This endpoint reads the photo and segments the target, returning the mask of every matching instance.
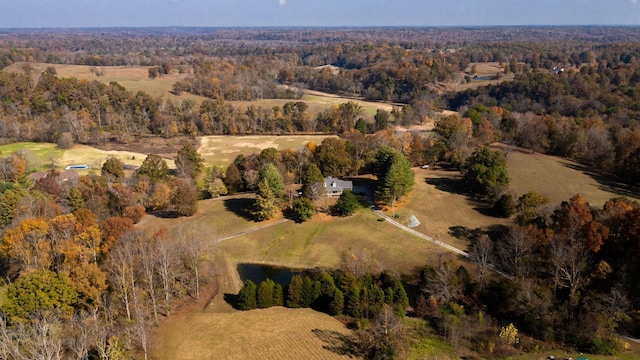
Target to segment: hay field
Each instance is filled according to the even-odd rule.
[[[198,150],[199,154],[203,157],[206,164],[225,167],[231,163],[238,155],[242,154],[246,155],[254,153],[258,153],[267,148],[273,147],[279,150],[294,148],[300,148],[311,142],[317,145],[321,143],[324,138],[336,136],[330,135],[294,135],[272,136],[265,135],[253,136],[225,136],[204,136],[199,138],[200,144]]]
[[[178,321],[172,321],[173,325],[162,330],[166,335],[151,344],[151,358],[172,360],[189,359],[322,359],[349,359],[349,345],[353,336],[352,332],[336,319],[328,315],[309,309],[287,309],[280,306],[267,309],[260,309],[243,312],[238,310],[230,313],[191,312]]]
[[[21,143],[15,143],[3,145],[0,145],[0,157],[5,157],[17,152],[20,152],[24,154],[26,158],[28,167],[27,171],[35,170],[48,169],[51,163],[57,163],[65,151],[61,149],[55,144],[49,143],[19,142]]]

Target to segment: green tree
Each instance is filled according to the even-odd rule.
[[[213,197],[213,198],[225,195],[228,193],[227,187],[225,185],[222,179],[218,178],[214,178],[209,184],[207,189],[211,197]]]
[[[278,284],[275,284],[273,291],[273,295],[272,304],[274,306],[283,306],[284,304],[284,294],[282,285]]]
[[[242,190],[243,188],[243,181],[242,176],[236,164],[232,162],[227,168],[225,172],[224,183],[226,186],[229,193],[233,194]]]
[[[304,196],[312,200],[317,200],[322,194],[320,193],[324,191],[323,186],[324,179],[322,174],[320,170],[316,164],[312,162],[307,168],[302,179],[302,189],[301,189],[303,196]]]
[[[159,156],[154,154],[150,154],[145,159],[141,165],[136,172],[136,176],[146,176],[153,182],[162,181],[166,180],[169,176],[169,169],[167,165],[166,161]]]
[[[488,195],[493,194],[497,188],[504,187],[509,184],[510,178],[507,169],[507,162],[503,153],[499,151],[492,151],[487,146],[473,152],[470,157],[466,159],[464,164],[461,170],[463,175],[463,181],[467,189],[472,192],[477,194]]]
[[[515,206],[516,220],[517,223],[523,225],[528,224],[534,221],[539,215],[539,210],[544,206],[549,203],[550,199],[547,197],[540,194],[535,191],[529,191],[519,197]]]
[[[273,193],[275,197],[281,197],[284,193],[284,182],[281,174],[273,163],[268,163],[260,172],[260,181],[266,181],[269,185],[269,187]]]
[[[267,220],[273,217],[278,208],[277,207],[276,198],[268,182],[265,178],[258,183],[258,192],[252,213],[258,221],[262,221]]]
[[[85,202],[80,191],[77,187],[74,186],[69,189],[66,199],[71,212],[74,212],[79,209],[84,207],[85,206]]]
[[[243,311],[255,309],[257,308],[257,288],[254,282],[250,280],[247,280],[241,289],[238,294],[238,300],[237,304],[239,310],[243,310]]]
[[[294,201],[293,205],[293,209],[292,209],[296,219],[296,221],[300,222],[304,222],[311,218],[316,211],[315,206],[311,200],[305,197],[299,197]]]
[[[77,300],[78,294],[69,283],[67,276],[61,273],[59,274],[49,271],[37,271],[28,274],[20,278],[14,283],[8,286],[6,296],[6,302],[3,310],[10,317],[26,319],[32,314],[39,311],[57,311],[62,315],[68,317],[73,313],[73,307]]]
[[[374,118],[375,122],[375,127],[376,131],[378,131],[383,130],[387,128],[389,124],[390,113],[384,110],[380,109],[378,109],[376,113]]]
[[[342,312],[344,305],[344,296],[342,292],[339,288],[335,288],[334,293],[330,301],[329,306],[329,314],[334,316],[343,314],[342,313]]]
[[[398,157],[394,157],[394,160],[386,173],[379,183],[375,194],[377,199],[380,200],[386,204],[394,206],[396,201],[403,196],[410,192],[413,187],[415,180],[415,176],[408,161],[402,156]]]
[[[177,172],[181,176],[185,177],[187,176],[196,179],[203,169],[204,165],[204,162],[202,158],[191,143],[187,141],[183,146],[178,152],[175,162]]]
[[[359,131],[364,135],[368,134],[367,133],[367,123],[363,118],[359,118],[355,125],[355,129]]]
[[[345,140],[338,138],[325,138],[322,142],[316,149],[314,153],[314,161],[320,169],[322,174],[326,176],[338,177],[347,175],[351,169],[351,160],[347,149]]]
[[[120,181],[125,177],[124,165],[120,160],[113,156],[109,156],[103,165],[101,169],[101,175],[104,177],[110,177],[114,181]]]
[[[336,214],[340,216],[349,216],[353,214],[359,205],[358,199],[353,193],[352,191],[346,190],[348,191],[343,191],[338,200],[334,208]]]
[[[273,299],[275,284],[272,279],[267,279],[261,282],[257,290],[257,308],[268,308],[273,306]]]
[[[294,275],[291,280],[287,287],[286,306],[289,308],[298,308],[302,306],[302,297],[303,279],[298,275]]]

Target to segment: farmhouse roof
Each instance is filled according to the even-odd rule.
[[[340,193],[345,190],[353,190],[353,185],[352,181],[346,181],[331,177],[327,176],[324,180],[324,186],[328,194],[329,193]]]

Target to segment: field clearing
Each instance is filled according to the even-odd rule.
[[[11,143],[13,144],[0,145],[0,157],[5,157],[17,152],[23,152],[25,155],[28,163],[28,167],[27,171],[34,170],[40,170],[44,168],[48,169],[50,164],[53,162],[55,163],[63,156],[64,150],[59,148],[56,144],[48,143],[21,142],[19,143]]]
[[[508,150],[507,157],[509,172],[511,179],[510,191],[518,195],[534,190],[550,198],[550,205],[556,206],[578,193],[582,194],[592,206],[601,207],[608,200],[614,197],[624,196],[640,201],[640,189],[627,186],[594,174],[590,174],[588,167],[566,159],[537,153],[533,154],[526,150],[513,148]],[[503,144],[496,144],[492,147],[499,149],[508,149]]]
[[[153,97],[179,102],[189,99],[194,101],[198,104],[208,98],[184,92],[179,95],[172,93],[174,83],[190,74],[180,74],[174,69],[169,74],[153,79],[148,78],[148,66],[95,66],[37,63],[33,62],[29,63],[34,70],[34,81],[38,79],[40,74],[48,67],[55,67],[58,77],[85,79],[91,81],[96,80],[104,83],[117,82],[128,90],[134,92],[142,91]],[[363,116],[368,120],[372,121],[377,109],[391,111],[392,105],[384,103],[345,98],[335,95],[316,91],[306,90],[302,100],[308,104],[310,116],[315,116],[320,112],[330,109],[334,105],[354,101],[363,107]],[[276,106],[282,107],[285,103],[299,100],[285,99],[263,99],[252,101],[228,101],[232,104],[244,107],[254,105],[269,108]],[[3,69],[8,72],[22,72],[23,62],[17,62]],[[103,71],[104,75],[98,76],[91,69]]]
[[[416,230],[464,250],[469,246],[468,241],[454,237],[450,231],[455,228],[486,229],[493,225],[511,225],[511,220],[489,216],[485,205],[468,198],[463,192],[459,172],[436,167],[428,169],[414,169],[416,176],[416,183],[412,192],[405,201],[398,203],[395,213],[401,223],[408,223],[410,215],[415,215],[421,223]],[[512,150],[507,155],[508,167],[511,180],[509,191],[518,197],[529,191],[534,190],[550,198],[549,207],[554,208],[578,193],[582,194],[592,206],[600,207],[611,198],[619,196],[626,196],[640,201],[639,189],[629,189],[623,185],[604,183],[583,171],[584,167],[574,162],[557,157]],[[504,148],[504,145],[496,144],[493,148]],[[391,214],[391,209],[387,209],[387,214]]]
[[[107,151],[98,149],[90,146],[77,144],[65,151],[56,164],[63,168],[70,165],[85,164],[89,165],[95,169],[99,169],[109,156],[113,156],[120,160],[123,164],[133,166],[140,166],[148,154],[136,153],[137,152],[111,150]],[[175,168],[173,161],[167,161],[168,168]]]
[[[270,136],[266,135],[252,136],[232,136],[225,135],[221,136],[204,136],[199,138],[200,144],[198,151],[203,158],[206,164],[211,165],[226,167],[240,154],[246,155],[254,153],[258,153],[267,148],[271,147],[280,150],[295,148],[300,148],[311,142],[318,145],[327,137],[337,137],[333,135],[296,135]]]
[[[354,333],[333,317],[310,309],[287,309],[280,306],[267,309],[260,309],[243,312],[222,313],[194,312],[186,314],[181,321],[173,321],[173,326],[165,329],[168,334],[152,346],[151,358],[156,359],[344,359],[350,358],[347,346]]]

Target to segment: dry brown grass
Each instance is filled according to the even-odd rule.
[[[279,150],[302,147],[308,143],[311,142],[317,145],[321,143],[324,138],[336,136],[330,135],[295,135],[273,136],[264,136],[208,136],[200,137],[200,145],[198,151],[208,165],[213,165],[226,167],[240,154],[246,155],[259,152],[267,148],[273,147]]]
[[[556,206],[578,193],[582,194],[591,205],[600,207],[609,199],[620,196],[626,196],[636,200],[640,200],[640,189],[627,186],[605,176],[599,175],[587,167],[572,161],[552,156],[537,153],[533,154],[528,150],[516,148],[509,148],[497,143],[493,148],[508,149],[507,157],[509,172],[511,179],[510,191],[518,195],[534,190],[550,198],[552,205]]]
[[[238,311],[227,313],[191,312],[178,321],[172,321],[172,326],[163,329],[164,335],[152,345],[151,358],[156,359],[270,359],[337,359],[354,358],[349,356],[349,346],[353,333],[333,317],[310,309],[289,309],[280,307],[242,312]]]

